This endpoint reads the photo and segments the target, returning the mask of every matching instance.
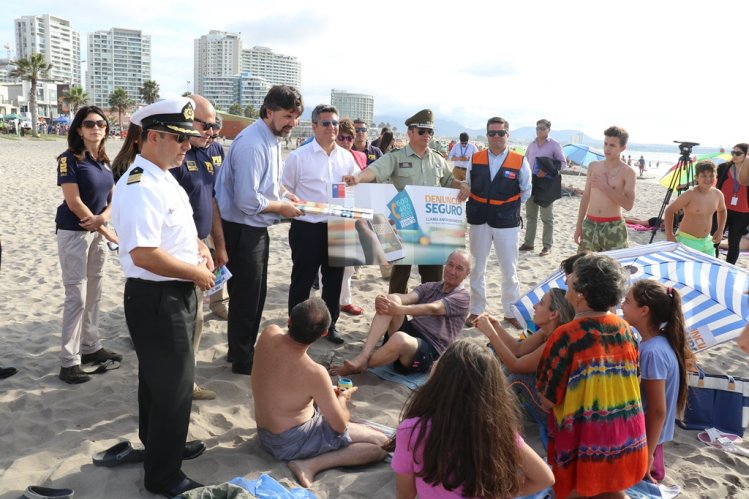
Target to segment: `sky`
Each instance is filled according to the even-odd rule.
[[[0,47],[15,43],[13,20],[19,16],[48,14],[70,20],[73,28],[81,33],[83,60],[87,33],[112,27],[138,29],[152,36],[152,78],[159,83],[162,97],[178,96],[193,86],[193,41],[212,29],[240,33],[244,47],[266,46],[279,53],[298,57],[302,68],[302,92],[307,109],[330,101],[331,88],[374,95],[375,115],[409,116],[422,108],[431,108],[439,119],[451,119],[468,128],[482,128],[490,116],[502,116],[515,128],[534,125],[539,118],[550,119],[553,129],[578,129],[597,139],[610,124],[627,128],[631,142],[667,144],[675,140],[730,147],[738,142],[749,142],[749,132],[741,103],[748,93],[749,2],[644,0],[622,2],[537,0],[487,1],[462,0],[442,9],[427,1],[338,2],[227,0],[214,3],[166,0],[114,2],[66,2],[37,0],[4,3],[0,32]]]

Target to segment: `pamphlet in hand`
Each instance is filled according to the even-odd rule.
[[[227,281],[233,276],[225,265],[217,268],[214,272],[215,278],[215,283],[213,287],[209,289],[206,293],[209,296],[221,290],[225,286]]]
[[[358,219],[372,220],[374,215],[372,209],[362,208],[349,208],[333,204],[317,202],[307,202],[303,203],[296,203],[296,207],[305,214],[324,214],[343,218]]]

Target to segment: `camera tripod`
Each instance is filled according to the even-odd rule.
[[[693,163],[691,159],[692,148],[700,143],[675,141],[673,142],[679,144],[679,149],[681,154],[669,184],[668,189],[661,206],[655,223],[652,229],[651,237],[649,242],[652,243],[663,219],[663,215],[670,201],[671,195],[675,189],[680,194],[694,184],[694,172]],[[680,183],[683,172],[685,175],[686,183]]]

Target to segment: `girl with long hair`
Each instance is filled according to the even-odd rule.
[[[396,483],[398,498],[460,497],[506,498],[529,494],[542,490],[553,483],[553,476],[543,460],[523,441],[518,432],[519,426],[515,399],[507,388],[503,373],[495,355],[485,348],[465,340],[457,340],[443,353],[426,383],[411,395],[404,408],[402,421],[394,438],[385,445],[386,450],[395,450],[391,465],[397,476]]]
[[[654,280],[647,279],[637,281],[629,288],[622,306],[624,319],[639,332],[642,338],[639,345],[640,361],[641,390],[646,427],[649,462],[648,469],[649,477],[660,482],[665,476],[663,457],[663,443],[673,439],[674,421],[683,412],[687,399],[687,364],[694,357],[688,345],[680,295],[678,291]]]
[[[109,124],[103,111],[95,106],[83,106],[76,114],[70,126],[67,150],[57,157],[57,182],[62,188],[64,202],[58,207],[55,220],[59,256],[65,295],[62,322],[62,344],[60,356],[61,368],[59,378],[70,384],[83,383],[91,379],[80,367],[80,363],[101,362],[109,360],[121,361],[122,355],[103,349],[99,336],[99,304],[102,288],[102,275],[107,251],[105,238],[114,237],[106,230],[106,222],[110,219],[111,204],[114,182],[105,146],[109,133]]]

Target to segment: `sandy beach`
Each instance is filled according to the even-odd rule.
[[[137,359],[126,327],[122,303],[124,280],[115,252],[105,265],[104,289],[100,309],[103,346],[125,355],[121,366],[81,385],[68,385],[58,379],[63,292],[55,236],[54,215],[63,195],[56,185],[55,158],[67,146],[64,137],[39,140],[0,138],[0,237],[3,247],[3,264],[0,273],[0,365],[18,367],[19,373],[0,382],[0,499],[18,498],[29,484],[74,488],[77,498],[122,498],[155,497],[143,488],[143,469],[137,464],[108,469],[93,466],[90,456],[124,439],[137,444]],[[226,361],[226,322],[210,313],[206,303],[206,323],[198,358],[197,383],[217,392],[217,400],[194,402],[188,439],[202,439],[208,450],[198,459],[183,462],[183,471],[202,483],[221,483],[239,475],[253,480],[266,472],[288,487],[297,486],[290,471],[260,448],[256,435],[249,378],[232,373]],[[683,498],[749,497],[749,459],[705,446],[696,439],[697,432],[676,428],[675,440],[665,445],[666,483],[681,485]],[[378,267],[364,267],[352,284],[353,302],[366,310],[359,318],[342,314],[337,325],[347,343],[337,347],[321,340],[312,346],[311,356],[322,361],[335,351],[335,364],[356,354],[362,346],[373,313],[374,295],[387,292],[387,282],[381,279]],[[395,478],[388,464],[383,463],[353,470],[336,469],[319,474],[311,489],[319,498],[395,498]],[[555,203],[555,243],[551,256],[521,253],[518,264],[522,294],[556,270],[560,260],[577,250],[572,238],[580,197],[565,197]],[[398,426],[400,409],[410,392],[405,387],[366,373],[351,377],[360,390],[353,397],[352,415],[392,427]],[[291,265],[287,234],[288,223],[272,227],[268,293],[264,314],[265,323],[285,324]],[[732,341],[697,356],[705,371],[749,377],[749,361]],[[638,179],[636,204],[630,215],[645,219],[657,214],[666,191],[654,178]],[[500,314],[500,277],[492,256],[487,273],[489,312]],[[543,452],[536,430],[527,423],[525,436],[537,451]],[[647,244],[651,233],[630,231],[630,245]],[[585,176],[564,176],[564,184],[583,188]],[[481,343],[487,342],[477,329],[464,329],[464,336]],[[106,148],[112,159],[123,141],[114,139]],[[749,257],[741,256],[737,265],[749,270]],[[419,283],[415,273],[409,287]]]

